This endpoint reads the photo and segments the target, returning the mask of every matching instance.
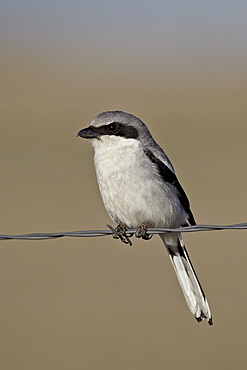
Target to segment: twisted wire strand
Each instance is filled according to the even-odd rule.
[[[59,232],[55,233],[36,233],[16,235],[8,235],[0,234],[0,240],[41,240],[54,239],[64,237],[91,237],[112,235],[113,234],[112,230],[87,230],[85,231]],[[230,230],[243,230],[247,229],[247,223],[238,223],[240,224],[226,225],[199,225],[189,226],[178,228],[173,229],[165,228],[150,228],[147,230],[147,234],[157,234],[175,232],[196,232],[207,231]],[[136,229],[128,229],[126,232],[127,234],[132,235],[136,232]]]

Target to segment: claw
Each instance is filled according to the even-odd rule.
[[[145,240],[149,240],[151,239],[153,235],[151,234],[147,234],[147,231],[148,225],[145,223],[143,224],[138,227],[136,232],[135,235],[137,238],[141,238]]]
[[[115,228],[114,229],[111,225],[107,225],[107,227],[111,230],[113,234],[113,238],[116,239],[120,239],[123,243],[128,244],[131,246],[132,246],[132,242],[130,241],[130,237],[133,235],[128,235],[126,234],[127,226],[125,224],[121,223]]]

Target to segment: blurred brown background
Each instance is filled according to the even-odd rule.
[[[110,221],[102,205],[95,178],[90,144],[75,136],[101,111],[120,109],[137,115],[148,125],[154,137],[167,153],[175,166],[177,174],[190,199],[197,222],[207,224],[228,224],[247,222],[246,180],[247,132],[246,16],[247,4],[240,1],[196,2],[175,1],[160,4],[146,1],[105,2],[73,1],[1,2],[1,129],[0,142],[1,200],[0,217],[2,234],[105,229]],[[135,240],[132,249],[109,237],[93,238],[65,238],[47,241],[0,241],[0,278],[0,368],[6,370],[39,369],[97,369],[101,370],[178,369],[245,369],[247,365],[246,341],[247,337],[247,308],[246,285],[247,231],[220,231],[185,234],[185,240],[197,272],[208,298],[213,313],[214,327],[209,327],[205,322],[198,324],[188,310],[166,253],[158,236],[147,242]]]

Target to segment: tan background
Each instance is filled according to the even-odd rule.
[[[99,195],[92,162],[93,152],[88,142],[76,137],[78,131],[89,124],[96,114],[109,109],[120,109],[135,114],[147,123],[153,135],[169,156],[190,199],[197,222],[207,224],[228,224],[247,222],[246,180],[247,134],[246,23],[244,19],[245,5],[239,1],[201,4],[189,1],[186,7],[180,0],[153,7],[147,2],[121,3],[115,6],[109,1],[103,6],[98,2],[38,2],[30,3],[13,1],[2,6],[1,114],[0,157],[1,184],[0,233],[5,234],[103,229],[109,221]],[[93,238],[66,238],[48,241],[0,241],[0,368],[5,370],[50,369],[122,370],[157,369],[245,369],[247,365],[247,304],[246,289],[247,231],[220,231],[185,234],[186,244],[213,311],[214,325],[198,324],[188,310],[166,253],[158,237],[148,242],[134,240],[134,246],[130,248],[109,237]]]

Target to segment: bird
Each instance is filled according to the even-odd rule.
[[[79,131],[77,136],[90,140],[94,150],[94,163],[98,185],[104,205],[110,217],[117,227],[112,229],[114,238],[120,238],[123,242],[131,244],[125,230],[136,229],[136,236],[145,239],[151,239],[147,232],[147,228],[178,228],[189,225],[196,225],[190,206],[189,200],[176,175],[173,165],[166,154],[153,138],[147,126],[140,119],[133,115],[122,111],[121,110],[102,112],[94,118],[89,126]],[[198,322],[206,320],[209,325],[214,324],[208,302],[192,264],[180,232],[159,233],[169,255],[187,304],[190,311]]]

